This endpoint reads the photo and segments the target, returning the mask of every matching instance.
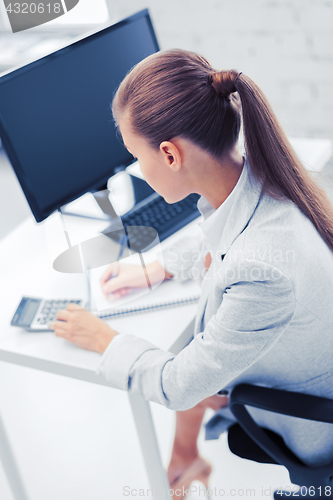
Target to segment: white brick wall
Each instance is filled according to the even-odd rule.
[[[196,51],[206,56],[216,68],[236,68],[252,77],[264,90],[288,134],[297,136],[333,138],[333,0],[115,0],[115,8],[119,17],[124,17],[146,7],[149,8],[160,44],[162,49],[177,47]]]

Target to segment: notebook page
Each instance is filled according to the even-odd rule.
[[[103,313],[128,309],[128,310],[142,308],[149,306],[162,305],[171,302],[178,302],[200,296],[200,287],[198,283],[192,280],[184,282],[178,282],[171,279],[158,284],[151,290],[147,287],[143,289],[134,290],[128,295],[118,300],[112,301],[112,293],[109,301],[104,297],[99,283],[93,283],[93,298],[98,301],[97,313]]]

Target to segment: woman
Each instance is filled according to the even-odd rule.
[[[215,71],[203,57],[187,51],[171,50],[152,55],[136,66],[121,83],[113,101],[113,114],[126,147],[139,161],[141,170],[147,182],[170,203],[177,202],[193,192],[202,195],[198,205],[204,216],[202,229],[210,245],[205,261],[207,272],[203,279],[193,341],[176,356],[158,349],[150,343],[131,335],[119,335],[107,325],[81,308],[70,306],[59,314],[53,326],[56,334],[86,348],[104,353],[99,371],[113,386],[139,394],[144,398],[177,410],[176,435],[169,471],[171,486],[188,485],[196,477],[207,483],[211,466],[198,455],[196,439],[206,406],[217,409],[227,405],[227,398],[216,395],[222,388],[226,391],[242,381],[333,397],[333,313],[333,211],[324,193],[314,182],[297,158],[262,92],[250,78],[235,71]],[[319,424],[253,410],[253,414],[258,422],[282,435],[288,446],[306,463],[319,465],[333,459],[333,439],[329,424]],[[122,265],[116,278],[110,280],[111,266],[102,281],[104,292],[122,294],[131,286],[143,286],[134,269]],[[152,281],[171,276],[156,261],[148,269]],[[237,150],[241,121],[243,125],[246,159]]]

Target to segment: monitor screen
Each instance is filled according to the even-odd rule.
[[[0,136],[36,220],[40,222],[57,209],[87,192],[102,189],[117,167],[129,165],[133,159],[117,137],[110,106],[116,88],[130,69],[147,56],[159,50],[156,38],[148,12],[144,10],[126,19],[25,66],[0,77]]]

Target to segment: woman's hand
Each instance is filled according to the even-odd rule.
[[[148,286],[147,277],[148,276],[150,283],[153,284],[163,281],[164,279],[172,277],[172,275],[167,273],[159,262],[155,260],[155,262],[148,264],[144,270],[143,266],[126,264],[119,262],[111,264],[104,273],[100,281],[103,293],[108,300],[110,295],[112,292],[112,300],[117,299],[129,293],[132,288],[142,288]]]
[[[54,331],[56,336],[63,338],[82,348],[102,353],[104,352],[111,341],[118,333],[102,320],[76,304],[73,303],[68,305],[66,310],[60,310],[57,315],[58,321],[52,323],[48,326]]]

